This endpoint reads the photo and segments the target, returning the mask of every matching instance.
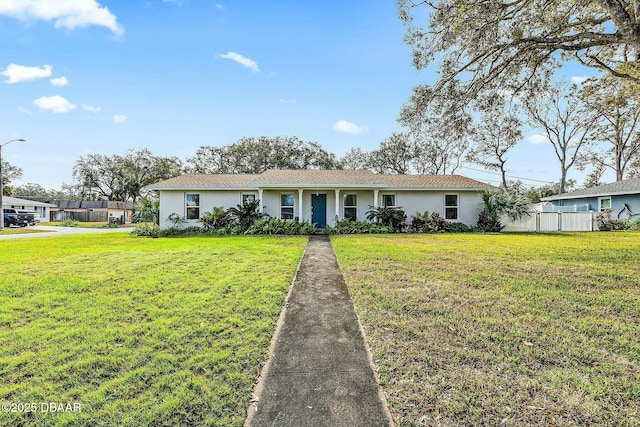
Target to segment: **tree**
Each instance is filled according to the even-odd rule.
[[[422,174],[441,174],[454,173],[460,165],[469,146],[470,126],[472,118],[465,108],[458,108],[455,94],[451,93],[449,97],[445,97],[429,103],[416,94],[402,108],[398,120],[400,124],[408,128],[408,135],[412,138],[415,149],[413,167],[416,172]]]
[[[335,154],[326,151],[319,144],[312,142],[305,142],[296,137],[264,137],[246,137],[242,138],[233,144],[221,147],[213,147],[203,146],[197,151],[195,156],[187,159],[186,171],[190,173],[210,173],[214,174],[235,173],[242,173],[257,174],[269,169],[335,169],[339,167]]]
[[[624,180],[626,168],[640,155],[640,86],[611,76],[606,76],[601,79],[591,79],[586,81],[581,92],[583,101],[589,110],[597,116],[593,129],[594,139],[605,142],[609,147],[603,152],[592,152],[591,161],[602,175],[603,168],[610,168],[616,172],[616,181]]]
[[[640,82],[635,72],[640,66],[640,29],[637,2],[618,0],[528,0],[506,1],[464,0],[441,0],[429,1],[399,0],[399,16],[407,28],[405,41],[412,49],[414,66],[420,71],[437,61],[440,77],[433,86],[421,85],[413,92],[428,100],[449,96],[455,91],[458,104],[466,105],[483,92],[500,91],[517,92],[527,86],[534,77],[541,77],[544,81],[562,61],[577,60],[582,64],[631,81]],[[427,22],[423,24],[420,19],[427,15]]]
[[[591,135],[591,128],[594,116],[588,111],[584,109],[576,92],[576,87],[559,84],[536,94],[532,93],[523,103],[529,122],[532,126],[542,128],[545,136],[551,144],[560,164],[560,193],[564,193],[566,185],[568,172],[576,163],[580,162],[582,153],[592,142]]]
[[[479,123],[474,126],[472,133],[475,143],[474,147],[467,156],[467,160],[471,162],[476,163],[489,169],[498,170],[501,174],[503,188],[508,190],[508,183],[506,175],[506,171],[507,153],[518,144],[522,138],[521,125],[520,119],[514,114],[508,111],[503,110],[501,102],[493,103],[490,99],[484,102],[485,108],[480,117]]]
[[[83,198],[123,201],[131,201],[134,205],[139,198],[146,194],[144,187],[158,181],[177,176],[181,173],[182,167],[180,160],[175,157],[167,157],[155,156],[146,147],[138,150],[129,150],[123,155],[88,154],[77,159],[73,169],[73,176],[80,186]]]
[[[12,165],[8,162],[2,159],[2,175],[0,179],[2,179],[3,189],[3,195],[10,196],[13,192],[13,187],[10,186],[10,183],[15,180],[18,180],[22,177],[23,171],[22,169],[16,166]]]
[[[342,157],[340,158],[338,163],[342,169],[352,170],[369,169],[371,164],[369,159],[370,153],[367,152],[357,147],[353,147]]]
[[[372,151],[369,155],[369,163],[371,168],[377,173],[407,174],[411,172],[411,164],[415,157],[415,148],[407,134],[399,133],[394,133],[381,142],[378,149]]]

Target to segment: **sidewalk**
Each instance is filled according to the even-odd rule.
[[[321,427],[392,426],[391,418],[382,392],[376,381],[372,362],[364,344],[364,340],[358,320],[329,238],[325,236],[312,236],[309,241],[290,294],[282,322],[276,331],[271,357],[264,369],[256,391],[258,400],[249,407],[245,427],[275,426],[280,427]]]

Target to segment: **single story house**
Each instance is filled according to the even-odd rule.
[[[376,174],[368,170],[268,170],[260,174],[223,174],[215,175],[193,174],[184,175],[153,184],[148,189],[160,191],[160,224],[164,229],[172,225],[168,218],[173,213],[185,218],[188,225],[194,225],[204,213],[216,207],[228,208],[242,203],[247,200],[260,200],[260,211],[272,217],[312,222],[321,228],[328,224],[334,226],[336,219],[350,218],[363,221],[371,207],[390,206],[402,207],[409,216],[419,211],[438,212],[449,221],[474,225],[482,206],[481,191],[493,186],[459,175],[390,175]]]
[[[49,219],[51,209],[57,208],[54,204],[35,201],[7,196],[3,196],[2,201],[2,209],[6,208],[21,209],[36,212],[42,221],[48,221]]]
[[[601,212],[610,211],[612,219],[632,219],[640,218],[640,178],[634,178],[620,181],[543,198],[540,200],[544,202],[552,203],[556,211],[563,211],[590,212],[588,211]]]
[[[82,222],[109,222],[114,220],[120,223],[130,222],[133,207],[131,202],[111,201],[101,200],[97,201],[75,200],[50,200],[49,202],[56,205],[57,209],[52,209],[50,221],[62,221],[67,219],[71,219]]]

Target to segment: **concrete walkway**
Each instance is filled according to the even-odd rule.
[[[263,370],[261,378],[256,390],[257,401],[250,405],[245,426],[250,427],[276,426],[281,427],[320,427],[393,426],[384,396],[376,380],[370,355],[365,347],[363,334],[333,248],[327,236],[312,236],[309,241],[273,340],[271,357]]]

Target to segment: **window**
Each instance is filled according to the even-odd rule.
[[[599,207],[599,211],[602,212],[606,211],[611,209],[611,197],[604,197],[598,199]]]
[[[242,194],[242,203],[243,205],[248,202],[255,202],[256,198],[256,195],[254,194]]]
[[[345,194],[344,197],[344,219],[350,219],[356,222],[357,218],[357,195],[353,194]]]
[[[200,219],[199,211],[200,213],[200,207],[199,194],[186,194],[186,219]]]
[[[385,194],[383,195],[382,196],[382,205],[385,207],[396,207],[395,196],[394,194]]]
[[[454,195],[450,194],[451,195],[445,195],[445,219],[450,220],[458,220],[458,195]]]
[[[281,219],[294,219],[294,194],[281,194],[280,200],[281,210]]]

